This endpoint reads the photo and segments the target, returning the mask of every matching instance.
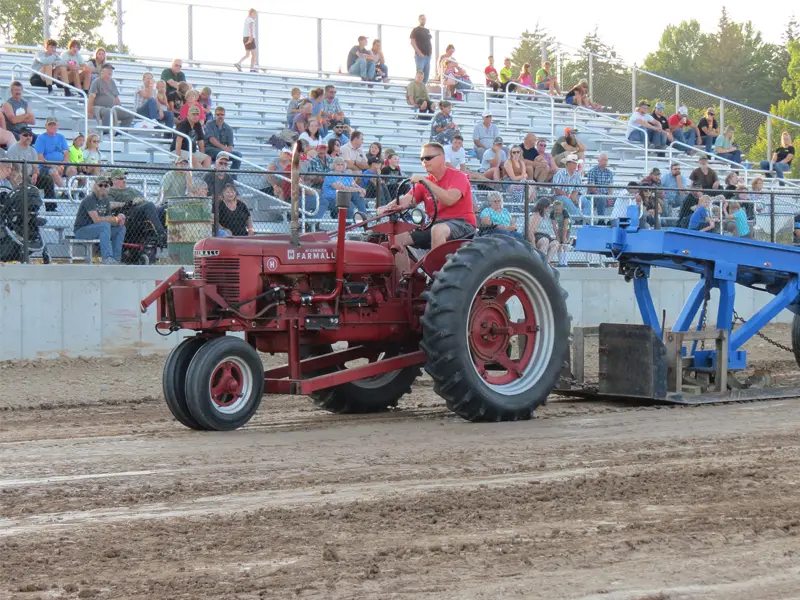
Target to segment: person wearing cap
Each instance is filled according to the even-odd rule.
[[[686,154],[692,154],[701,136],[700,131],[688,117],[688,108],[685,106],[680,106],[677,113],[671,115],[668,119],[668,128],[673,137],[673,146],[686,152]]]
[[[724,130],[724,134],[719,135],[716,139],[714,145],[714,149],[716,154],[739,165],[742,160],[741,151],[734,143],[734,138],[735,128],[731,125],[727,125]]]
[[[177,156],[173,158],[174,169],[165,173],[161,181],[160,192],[159,196],[162,206],[166,206],[170,199],[181,198],[186,196],[192,188],[192,183],[191,172],[188,168],[188,159],[184,156]]]
[[[112,77],[114,66],[107,63],[103,66],[100,76],[92,82],[89,91],[87,110],[89,115],[105,126],[109,126],[112,109],[116,106],[121,106],[118,88]],[[119,126],[130,127],[134,119],[133,115],[122,111],[114,111],[114,123]]]
[[[19,141],[11,145],[6,152],[6,158],[10,160],[28,161],[32,163],[38,161],[39,157],[37,152],[33,146],[33,132],[26,126],[22,126],[19,130],[20,136]],[[43,199],[51,199],[55,197],[55,193],[53,179],[47,171],[38,169],[32,164],[28,166],[30,180],[32,184],[42,191]],[[57,205],[53,202],[45,202],[45,210],[50,211],[55,210]]]
[[[375,81],[376,64],[375,57],[370,50],[366,48],[368,38],[365,36],[359,36],[357,45],[351,48],[347,58],[347,69],[349,74],[359,76],[364,81]]]
[[[666,136],[667,144],[671,144],[674,140],[673,136],[669,128],[669,124],[668,119],[665,114],[665,105],[659,101],[654,105],[654,109],[651,115],[655,121],[657,121],[661,126],[662,130]]]
[[[491,111],[487,110],[482,113],[482,122],[475,125],[473,133],[473,139],[474,147],[478,160],[482,160],[484,154],[492,145],[495,138],[499,137],[500,134],[498,126],[492,122],[493,118]]]
[[[204,134],[209,143],[206,146],[206,153],[214,159],[216,159],[218,154],[223,151],[233,156],[231,159],[233,170],[239,170],[241,163],[241,152],[234,149],[234,133],[232,128],[225,121],[225,108],[221,106],[216,106],[214,113],[214,120],[206,123]]]
[[[126,232],[126,215],[113,216],[109,195],[111,183],[107,176],[102,176],[95,179],[93,191],[84,198],[81,202],[76,215],[73,228],[75,237],[82,240],[99,240],[101,262],[105,264],[117,264],[121,261],[122,247]]]
[[[173,135],[173,140],[169,149],[176,154],[180,155],[184,153],[188,154],[188,149],[187,140],[181,134],[189,137],[191,142],[192,160],[194,168],[209,168],[211,164],[211,157],[205,153],[205,136],[201,120],[201,111],[198,107],[194,106],[189,109],[187,114],[187,118],[179,123],[175,129],[177,133]]]
[[[59,126],[56,116],[49,116],[45,122],[45,133],[38,136],[34,147],[35,147],[40,162],[56,162],[69,163],[69,145],[65,137],[58,132]],[[61,187],[65,187],[65,180],[63,176],[65,168],[63,165],[54,165],[49,167],[41,163],[39,166],[40,173],[49,173],[56,186]]]
[[[207,185],[212,197],[218,200],[221,196],[223,188],[229,184],[234,184],[235,181],[229,170],[231,161],[227,155],[222,154],[217,156],[214,166],[214,171],[203,174],[203,180]]]
[[[414,81],[409,83],[406,90],[407,100],[408,104],[415,107],[420,115],[429,114],[433,114],[434,110],[433,105],[424,82],[424,72],[420,70],[416,72]]]
[[[71,39],[68,45],[68,49],[61,54],[58,64],[64,67],[66,71],[67,82],[76,88],[81,89],[86,92],[89,92],[91,77],[91,70],[83,57],[80,53],[81,45],[77,39]]]
[[[564,131],[564,135],[558,138],[553,145],[552,150],[552,157],[557,167],[562,168],[566,168],[566,160],[569,155],[575,154],[581,162],[585,155],[585,146],[577,137],[578,130],[567,126]]]
[[[652,115],[647,112],[651,105],[646,101],[641,101],[629,118],[626,135],[628,141],[645,145],[647,143],[654,148],[666,148],[666,135],[662,130],[659,122],[654,119]]]
[[[349,128],[343,121],[337,120],[333,120],[331,124],[329,133],[323,138],[323,142],[328,143],[332,140],[337,140],[342,146],[350,141],[350,135]]]
[[[579,157],[573,153],[566,156],[565,161],[566,167],[558,170],[553,177],[553,186],[552,191],[554,199],[562,201],[570,217],[581,217],[581,207],[580,192],[581,176],[577,169]]]
[[[708,161],[708,157],[704,154],[698,158],[698,167],[693,170],[690,175],[690,180],[694,183],[699,183],[702,190],[707,193],[708,190],[717,189],[720,187],[720,182],[717,173],[713,168],[709,167]]]
[[[328,173],[333,171],[333,157],[329,156],[327,144],[321,143],[316,146],[316,156],[309,161],[307,167],[307,174],[304,179],[307,184],[317,189],[321,189],[324,182],[324,177],[320,175],[310,175],[314,173]]]
[[[454,121],[452,115],[452,104],[449,100],[444,100],[439,103],[439,112],[437,112],[431,122],[431,135],[430,140],[438,143],[444,146],[451,143],[454,135],[460,133],[458,125]]]
[[[23,84],[19,81],[12,81],[10,88],[10,96],[0,109],[5,120],[6,128],[19,140],[21,128],[26,127],[29,129],[36,124],[36,119],[28,101],[23,98]]]
[[[158,209],[154,203],[145,199],[142,191],[127,186],[127,172],[122,169],[116,168],[108,172],[108,178],[111,183],[109,195],[112,210],[126,217],[127,243],[140,243],[148,238],[150,232],[154,231],[159,243],[166,243],[166,232]]]
[[[675,208],[679,207],[681,200],[690,184],[689,180],[681,174],[681,165],[677,162],[673,162],[670,166],[669,172],[662,177],[661,184],[664,189],[663,195],[664,201],[668,207]]]
[[[499,181],[503,179],[503,167],[508,158],[503,146],[503,138],[498,136],[493,139],[492,146],[483,153],[480,169],[481,173],[485,178],[490,180]]]
[[[713,148],[714,143],[721,132],[717,121],[715,118],[715,107],[709,107],[706,111],[705,116],[699,120],[698,125],[701,135],[699,142],[704,146],[707,153],[711,153]]]

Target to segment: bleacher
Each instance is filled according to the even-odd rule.
[[[351,76],[334,73],[304,73],[271,70],[259,73],[242,73],[223,65],[195,64],[183,60],[187,81],[197,88],[210,86],[215,106],[225,106],[226,121],[235,131],[235,146],[247,161],[263,168],[275,160],[277,153],[267,140],[285,128],[286,106],[292,87],[298,87],[306,94],[310,89],[332,83],[336,85],[340,102],[352,125],[364,133],[365,147],[375,140],[400,154],[402,172],[420,172],[419,147],[430,138],[430,121],[418,118],[405,99],[406,79],[368,85]],[[655,166],[668,173],[670,156],[657,156],[631,144],[625,139],[626,123],[619,114],[598,114],[540,96],[519,95],[508,101],[504,96],[477,89],[466,92],[464,99],[454,104],[453,115],[469,150],[473,131],[487,105],[506,144],[519,143],[528,131],[548,140],[548,148],[569,127],[578,128],[580,141],[587,146],[583,172],[593,167],[600,152],[606,152],[618,186],[643,178]],[[25,94],[37,117],[37,132],[42,131],[45,117],[54,114],[59,120],[61,133],[69,140],[84,127],[82,100],[75,97],[65,99],[58,89],[50,96],[41,88],[30,88],[27,70],[23,79]],[[132,136],[124,135],[114,140],[114,163],[167,166],[170,161],[169,140],[143,128]],[[172,59],[125,58],[112,58],[115,78],[124,107],[132,108],[134,95],[140,84],[143,71],[151,71],[158,78],[162,70],[170,65]],[[69,233],[77,201],[59,199],[58,213],[45,215],[58,229],[47,233],[48,242]],[[33,52],[1,52],[0,60],[0,94],[7,99],[13,64],[30,65]],[[682,163],[685,176],[696,166],[696,159],[677,153],[673,158]],[[149,178],[143,182],[148,197],[155,200],[158,195],[158,178]],[[100,149],[106,162],[111,159],[111,140],[107,133],[102,136]],[[724,163],[715,160],[713,166],[722,180],[730,168]],[[257,211],[260,197],[249,197],[247,201]],[[479,164],[473,153],[468,166],[476,171]],[[522,206],[508,206],[518,214]],[[90,117],[89,129],[98,125]],[[34,97],[31,92],[39,93],[43,98]],[[275,223],[265,230],[275,230]],[[131,185],[138,184],[134,175]]]

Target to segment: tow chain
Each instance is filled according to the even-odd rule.
[[[755,334],[761,338],[768,343],[782,350],[792,353],[794,353],[793,348],[784,345],[770,338],[764,334],[759,331]],[[734,309],[733,316],[733,324],[739,323],[743,324],[746,323],[746,320],[739,316],[737,312]]]

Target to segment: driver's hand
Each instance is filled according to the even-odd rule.
[[[415,184],[427,179],[427,175],[415,174],[410,177],[410,181]]]

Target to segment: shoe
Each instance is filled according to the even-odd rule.
[[[250,71],[252,73],[257,73],[258,71],[257,69],[253,68],[251,68]]]
[[[234,67],[240,72],[242,71],[242,68],[240,63],[234,63]]]
[[[101,264],[108,265],[117,265],[120,263],[115,258],[111,257],[103,257],[101,260]]]

